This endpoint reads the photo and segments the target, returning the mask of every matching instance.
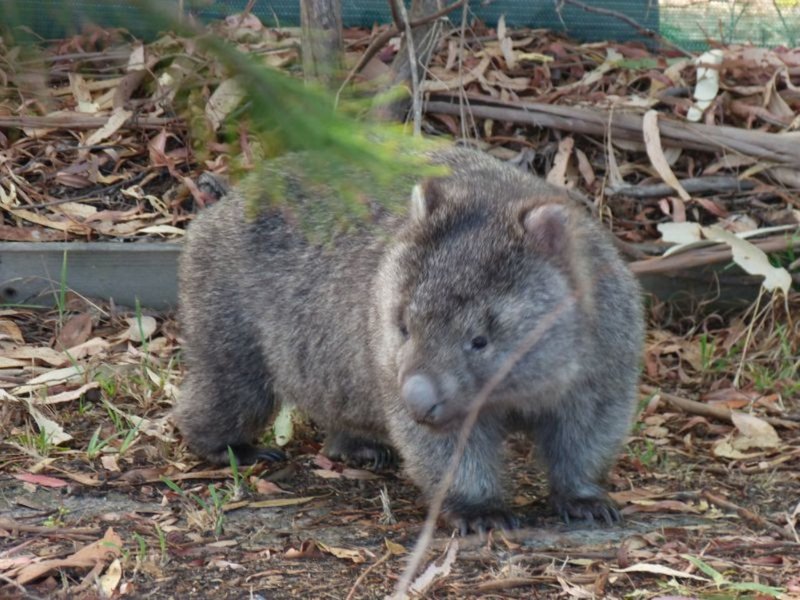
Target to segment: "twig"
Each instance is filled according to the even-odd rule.
[[[336,95],[337,101],[341,93],[344,89],[352,80],[381,49],[394,37],[401,32],[395,25],[392,25],[376,36],[361,56],[357,63],[350,71],[341,85]],[[467,0],[459,0],[437,12],[419,19],[409,22],[412,29],[427,24],[448,14],[464,4]],[[394,11],[394,2],[390,2],[390,6]]]
[[[753,190],[757,185],[752,181],[740,180],[735,176],[720,176],[696,177],[679,179],[681,186],[690,194],[695,194],[711,192],[716,193],[740,192]],[[666,184],[661,183],[650,185],[634,185],[615,188],[611,187],[606,188],[610,196],[623,196],[636,199],[653,199],[674,195],[674,189]]]
[[[460,28],[458,62],[458,85],[459,113],[462,137],[466,139],[469,137],[467,131],[465,105],[468,105],[468,100],[465,93],[464,80],[464,67],[463,63],[466,45],[466,33],[468,9],[469,5],[465,3],[462,11]]]
[[[238,26],[241,26],[245,18],[251,14],[252,10],[255,6],[256,0],[248,0],[247,4],[243,11],[240,13],[240,17],[239,21]]]
[[[729,424],[733,423],[731,415],[732,413],[731,409],[721,406],[714,406],[709,404],[691,400],[672,394],[660,391],[658,388],[648,385],[641,385],[640,389],[648,394],[654,394],[658,393],[660,397],[673,407],[690,414],[698,415],[715,419]],[[758,417],[772,425],[790,429],[797,429],[800,425],[791,421],[773,417]]]
[[[454,479],[479,413],[491,394],[516,365],[554,324],[561,313],[577,301],[574,294],[541,319],[481,389],[472,401],[459,433],[455,447],[444,475],[430,501],[426,519],[408,563],[395,589],[394,598],[403,598],[407,593],[413,576],[419,567],[432,538],[446,496]]]
[[[783,539],[790,541],[795,541],[793,535],[783,528],[744,508],[737,505],[725,498],[717,495],[707,490],[703,490],[700,495],[710,503],[720,508],[734,512],[742,518],[760,528],[769,530],[777,534]]]
[[[756,320],[758,317],[759,306],[764,295],[764,289],[762,285],[759,289],[759,293],[752,311],[752,316],[748,325],[740,359],[732,384],[734,388],[739,388],[739,382],[745,367],[748,349],[750,348],[750,342],[755,328]]]
[[[421,136],[421,131],[422,111],[419,80],[419,74],[417,58],[412,33],[412,29],[409,20],[407,11],[403,0],[392,0],[400,14],[404,28],[411,78],[411,90],[413,113],[413,134],[418,137]]]
[[[358,576],[345,599],[346,600],[352,600],[358,587],[363,581],[367,575],[380,565],[386,562],[392,555],[392,551],[388,551],[376,561],[369,566]]]
[[[72,113],[66,115],[6,117],[0,117],[0,127],[19,128],[67,129],[71,130],[80,129],[96,129],[105,125],[108,121],[108,116],[100,116],[80,115]],[[130,129],[158,129],[172,125],[183,125],[182,119],[145,116],[133,116],[121,126]]]
[[[560,16],[561,9],[564,4],[570,4],[587,12],[611,17],[621,21],[627,24],[637,31],[641,35],[656,40],[662,45],[670,48],[688,57],[694,57],[691,53],[663,37],[657,32],[651,29],[645,27],[630,17],[617,11],[588,5],[578,0],[557,0],[556,5],[556,11]]]

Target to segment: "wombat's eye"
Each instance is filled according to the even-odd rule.
[[[488,344],[488,339],[484,336],[480,335],[475,337],[471,341],[471,348],[474,350],[481,350],[485,348]]]

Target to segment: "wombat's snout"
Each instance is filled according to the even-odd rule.
[[[413,374],[404,381],[401,390],[401,396],[415,421],[431,425],[439,425],[442,419],[444,403],[438,396],[434,383],[430,377],[422,374]]]

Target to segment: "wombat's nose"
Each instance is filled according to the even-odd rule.
[[[432,423],[436,421],[439,410],[440,404],[433,381],[427,376],[420,374],[414,374],[406,379],[401,388],[401,397],[408,407],[414,420],[420,423]]]

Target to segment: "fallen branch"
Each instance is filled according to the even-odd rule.
[[[743,507],[737,505],[725,498],[717,495],[707,490],[703,490],[700,495],[711,504],[725,510],[733,511],[741,518],[762,529],[766,529],[778,535],[783,539],[791,541],[795,541],[794,536],[783,528],[765,519],[759,515]]]
[[[711,418],[725,423],[732,424],[731,409],[723,406],[715,406],[705,403],[691,400],[672,394],[664,392],[655,387],[647,385],[641,385],[640,389],[648,394],[657,394],[672,407],[687,413]],[[758,417],[772,425],[790,429],[797,429],[799,424],[779,418],[772,417]]]
[[[0,117],[0,128],[65,129],[97,129],[104,126],[108,122],[109,116],[92,116],[73,113],[64,115],[34,116]],[[181,119],[146,116],[134,116],[125,121],[121,128],[136,129],[158,129],[168,126],[174,126],[182,123]]]
[[[725,193],[750,191],[756,187],[755,182],[742,180],[732,176],[709,176],[680,179],[678,183],[690,194],[713,193]],[[648,185],[634,185],[616,188],[607,187],[606,191],[612,196],[623,196],[636,199],[655,199],[675,195],[675,190],[670,186],[663,183]]]
[[[664,257],[639,260],[628,264],[632,272],[638,275],[675,272],[691,268],[727,262],[732,260],[732,252],[729,246],[723,244],[719,244],[708,248],[704,248]],[[800,249],[800,236],[779,235],[759,240],[750,239],[750,242],[766,253],[779,252],[794,249]]]
[[[630,113],[529,102],[507,102],[487,96],[470,94],[466,96],[469,103],[468,110],[473,117],[501,121],[507,121],[595,136],[602,138],[609,134],[614,139],[643,143],[643,116]],[[730,152],[764,161],[794,165],[800,164],[800,132],[772,133],[727,126],[715,126],[671,120],[664,116],[658,122],[662,145],[713,153]],[[459,115],[458,94],[436,93],[425,107],[428,113]]]

